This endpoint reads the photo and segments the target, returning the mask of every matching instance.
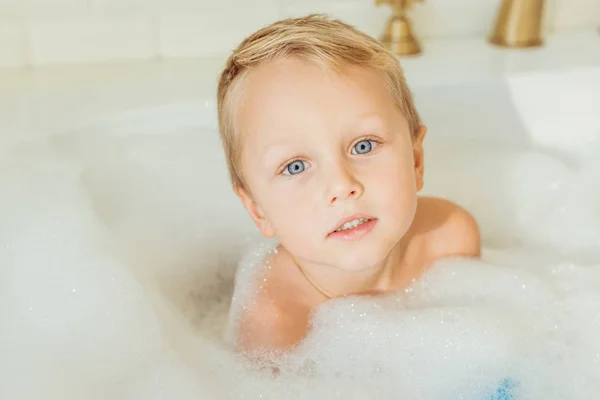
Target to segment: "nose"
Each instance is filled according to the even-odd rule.
[[[354,198],[355,199],[361,197],[364,191],[364,187],[353,172],[346,165],[338,165],[331,168],[328,177],[329,182],[328,183],[327,197],[329,205],[333,205],[341,201]]]

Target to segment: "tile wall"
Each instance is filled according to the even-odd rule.
[[[0,0],[0,67],[11,67],[64,63],[87,63],[120,60],[135,60],[165,57],[192,57],[227,53],[246,35],[256,29],[280,18],[318,12],[341,18],[374,36],[379,36],[390,11],[389,6],[376,6],[374,0]],[[492,24],[500,0],[426,0],[416,5],[412,13],[416,33],[423,39],[466,37],[481,37],[483,41]],[[549,32],[600,27],[600,0],[548,0],[545,16],[545,28]]]

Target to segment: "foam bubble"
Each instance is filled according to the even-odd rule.
[[[305,399],[332,398],[489,399],[506,382],[520,398],[594,398],[599,391],[600,279],[597,244],[600,224],[598,163],[592,158],[575,163],[541,151],[491,148],[481,144],[455,141],[429,149],[427,190],[453,199],[472,210],[481,223],[486,245],[483,261],[444,260],[438,263],[409,290],[380,298],[347,298],[326,303],[315,317],[315,329],[296,351],[282,360],[280,377],[273,379],[268,370],[257,370],[229,349],[222,339],[232,294],[235,264],[255,230],[230,190],[215,134],[193,130],[164,135],[66,135],[51,142],[27,143],[6,150],[0,169],[0,309],[1,397],[26,399],[133,398]]]

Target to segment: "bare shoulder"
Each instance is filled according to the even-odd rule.
[[[436,258],[456,256],[461,257],[479,257],[481,252],[481,246],[480,231],[476,220],[467,210],[452,202],[441,198],[421,197],[419,200],[416,219],[420,221],[422,228],[426,232],[428,247]]]
[[[286,351],[292,349],[301,341],[305,334],[306,320],[302,324],[299,318],[290,315],[290,310],[287,310],[263,298],[255,302],[252,308],[247,309],[243,315],[239,325],[239,339],[238,344],[241,350],[248,353],[259,351]]]
[[[276,272],[266,277],[264,287],[246,308],[242,314],[238,329],[238,345],[243,352],[250,353],[257,351],[285,351],[293,349],[306,335],[308,328],[310,316],[310,309],[296,299],[300,296],[294,296],[294,288],[282,279]],[[276,264],[279,260],[275,257],[270,261],[272,266],[271,271],[277,271]]]

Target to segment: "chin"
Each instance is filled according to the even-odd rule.
[[[349,247],[348,251],[338,257],[333,261],[342,268],[349,271],[364,271],[375,267],[381,264],[389,256],[399,240],[384,240],[386,241],[377,240],[377,244],[366,240],[362,246],[358,243]]]
[[[390,251],[385,251],[378,249],[373,249],[367,250],[357,247],[355,251],[349,252],[335,260],[341,269],[349,271],[359,271],[368,270],[373,268],[384,262]]]

